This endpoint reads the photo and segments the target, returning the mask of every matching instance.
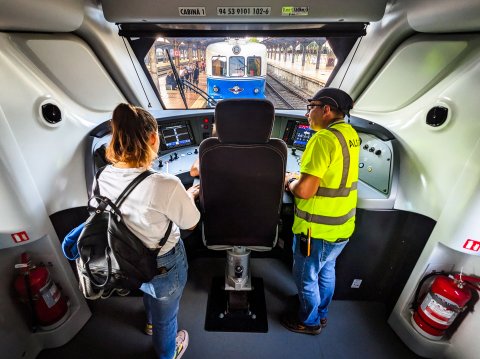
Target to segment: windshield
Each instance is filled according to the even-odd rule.
[[[218,101],[229,98],[265,98],[271,101],[277,109],[304,109],[308,98],[326,84],[337,63],[337,59],[326,37],[310,38],[210,38],[157,38],[144,59],[148,73],[156,87],[163,106],[167,109],[197,109],[214,107]]]

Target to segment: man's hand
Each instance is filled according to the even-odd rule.
[[[320,178],[306,173],[301,173],[298,177],[298,174],[287,175],[285,179],[286,189],[288,186],[288,189],[295,197],[303,199],[308,199],[314,196],[318,189],[320,182]],[[288,180],[291,178],[295,178],[297,180],[292,183],[288,184]]]
[[[289,187],[289,183],[288,183],[290,179],[297,179],[299,178],[299,174],[294,172],[287,172],[285,176],[284,184],[285,188],[286,191],[290,191]]]

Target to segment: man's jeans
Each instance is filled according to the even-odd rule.
[[[320,319],[327,318],[328,306],[332,299],[335,287],[335,267],[336,259],[349,240],[338,243],[334,243],[318,239],[311,239],[311,253],[309,257],[305,257],[301,254],[300,247],[300,242],[295,235],[293,241],[293,251],[294,255],[293,272],[294,280],[298,290],[300,303],[298,318],[303,324],[311,326],[316,326],[320,324]]]
[[[187,274],[188,266],[183,243],[181,238],[177,245],[167,253],[161,256],[157,257],[157,267],[160,268],[164,267],[165,273],[155,276],[149,283],[143,283],[140,289],[145,293],[143,298],[148,322],[153,324],[153,342],[158,358],[163,359],[173,359],[175,351],[175,342],[177,331],[177,315],[179,307],[179,302],[187,280]]]

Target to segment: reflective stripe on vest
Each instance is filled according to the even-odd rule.
[[[348,197],[351,191],[356,190],[357,190],[357,181],[353,182],[350,188],[345,188],[333,189],[329,188],[319,187],[315,195],[317,196],[330,197]]]
[[[323,187],[319,187],[315,195],[317,196],[330,197],[349,197],[350,192],[357,189],[357,181],[353,182],[350,188],[346,188],[346,184],[349,172],[350,162],[350,155],[346,141],[342,133],[336,129],[330,128],[326,129],[334,134],[340,143],[342,151],[343,161],[343,167],[342,176],[339,188],[335,189]]]
[[[295,215],[300,218],[305,220],[311,223],[331,225],[340,225],[345,223],[351,218],[355,216],[356,212],[356,208],[351,209],[347,214],[342,216],[336,217],[326,216],[311,214],[305,211],[303,211],[295,207]]]
[[[345,138],[341,132],[335,129],[326,128],[335,135],[339,142],[342,149],[343,165],[342,176],[339,188],[335,189],[323,187],[319,187],[315,195],[318,196],[333,198],[340,197],[349,197],[350,192],[357,189],[357,181],[351,183],[353,184],[347,189],[346,184],[348,178],[350,165],[350,155]],[[356,208],[352,208],[348,213],[342,216],[336,216],[338,217],[312,214],[306,211],[300,210],[295,205],[295,215],[299,218],[311,223],[329,225],[341,225],[345,223],[350,219],[356,215]]]

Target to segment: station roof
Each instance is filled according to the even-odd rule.
[[[170,48],[174,46],[174,42],[175,40],[180,47],[184,47],[191,43],[195,47],[205,47],[212,43],[223,41],[229,39],[229,37],[168,37],[168,42],[156,42],[156,48]],[[268,47],[275,46],[296,46],[300,44],[309,44],[314,42],[321,46],[326,41],[326,37],[268,37],[260,40],[259,42],[264,44]]]

